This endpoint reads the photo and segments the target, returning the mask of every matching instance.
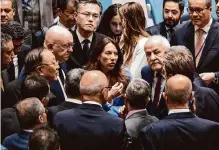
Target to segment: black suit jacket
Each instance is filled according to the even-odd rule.
[[[66,101],[61,104],[56,106],[49,107],[47,108],[48,112],[47,115],[47,119],[50,126],[54,128],[54,119],[56,115],[58,112],[74,108],[78,107],[80,104],[75,103]]]
[[[76,33],[76,29],[73,33],[73,37],[74,43],[73,51],[69,57],[68,62],[67,60],[68,69],[81,68],[85,65],[86,65],[90,58],[87,58],[87,54],[83,53],[83,51],[81,45],[81,44]],[[89,52],[88,57],[90,57],[92,53],[92,51],[94,51],[97,44],[99,44],[96,42],[104,38],[105,37],[106,37],[105,35],[95,32],[93,34],[93,39],[92,39]],[[88,60],[88,61],[85,61],[87,60]]]
[[[77,108],[72,109],[63,111],[56,114],[55,121],[54,121],[57,128],[58,133],[60,137],[61,147],[62,150],[69,150],[69,148],[79,150],[116,150],[125,149],[128,145],[126,130],[124,121],[122,119],[112,115],[104,111],[101,106],[93,104],[87,104],[83,103]]]
[[[185,113],[176,113],[168,115],[167,117],[155,123],[150,124],[141,131],[139,139],[140,139],[143,149],[148,150],[205,150],[209,149],[213,150],[217,150],[219,146],[219,141],[218,143],[219,135],[219,124],[215,122],[199,118],[194,115],[190,112]]]
[[[161,35],[167,38],[167,32],[164,21],[160,23],[151,27],[147,28],[146,31],[151,35]]]
[[[206,39],[204,48],[198,65],[196,69],[197,74],[198,73],[209,72],[214,72],[219,79],[219,66],[218,68],[219,60],[219,22],[213,19],[213,21],[209,31]],[[171,45],[183,45],[187,47],[191,52],[193,55],[195,61],[195,57],[194,55],[195,51],[194,46],[194,27],[191,22],[190,20],[179,26],[178,27],[173,33],[171,39]],[[218,93],[219,93],[219,83],[217,84],[213,84],[211,85],[214,90]]]

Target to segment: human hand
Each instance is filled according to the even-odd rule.
[[[213,73],[203,73],[199,74],[199,75],[204,82],[208,85],[214,80],[215,76],[216,75],[212,72]]]
[[[108,99],[112,99],[122,94],[123,88],[123,86],[124,88],[123,83],[121,83],[117,82],[117,83],[113,85],[111,89],[109,90],[108,95]]]

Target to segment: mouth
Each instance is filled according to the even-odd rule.
[[[116,63],[110,63],[109,65],[110,67],[114,67]]]
[[[92,26],[93,28],[93,25],[91,24],[84,24],[87,26]]]

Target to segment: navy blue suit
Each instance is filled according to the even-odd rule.
[[[164,21],[160,23],[151,27],[149,27],[145,30],[151,35],[161,35],[166,38],[167,38],[167,31],[165,26],[165,22]]]
[[[219,146],[219,141],[218,143],[219,135],[219,124],[215,122],[203,119],[200,118],[194,115],[190,112],[186,112],[182,113],[176,113],[168,115],[167,117],[155,123],[154,122],[141,130],[139,138],[143,149],[148,150],[209,150],[218,150]]]
[[[61,140],[61,150],[69,150],[69,148],[79,150],[119,150],[128,148],[128,143],[125,125],[124,120],[118,117],[116,117],[104,111],[101,106],[93,104],[88,104],[82,103],[78,108],[62,111],[56,114],[55,120],[54,122]]]
[[[3,146],[7,148],[9,150],[28,150],[28,143],[29,137],[31,133],[32,132],[21,131],[20,132],[9,136],[5,138],[5,140],[3,142]]]

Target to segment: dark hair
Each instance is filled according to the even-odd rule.
[[[11,36],[9,34],[1,33],[1,55],[6,48],[6,44],[7,42],[12,40]]]
[[[113,85],[117,82],[122,82],[125,87],[124,88],[125,90],[127,85],[129,81],[129,80],[127,76],[122,68],[123,62],[123,55],[118,45],[119,44],[116,44],[114,40],[108,37],[104,37],[103,39],[98,39],[100,40],[96,42],[99,44],[96,44],[95,51],[92,52],[90,60],[85,68],[87,70],[101,70],[100,63],[98,60],[98,58],[101,54],[103,52],[104,48],[107,44],[112,43],[116,47],[118,54],[118,59],[115,66],[113,70],[109,72],[110,78],[109,84],[112,85]]]
[[[107,8],[102,16],[101,20],[97,29],[97,32],[101,33],[115,40],[114,37],[115,36],[113,32],[111,31],[110,26],[110,22],[113,17],[117,15],[119,15],[119,8],[123,5],[119,4],[114,4],[112,5]]]
[[[181,12],[185,10],[184,9],[185,4],[184,0],[163,0],[163,9],[164,7],[166,2],[173,2],[178,3],[179,7],[179,8]]]
[[[75,2],[75,0],[58,0],[57,3],[57,8],[59,8],[63,11],[67,8],[67,4],[70,2],[76,3]]]
[[[193,83],[194,78],[195,66],[195,64],[193,60],[193,57],[190,51],[184,46],[172,46],[169,50],[165,51],[165,59],[164,63],[166,74],[167,76],[171,74],[172,75],[180,74],[185,76],[188,77]]]
[[[127,101],[130,105],[133,108],[138,109],[142,109],[146,108],[146,105],[149,100],[150,94],[150,88],[149,83],[142,79],[135,79],[131,81],[127,87],[126,92],[126,97]]]
[[[40,102],[38,98],[32,97],[31,98],[27,98],[21,101],[20,100],[16,106],[16,111],[18,120],[21,128],[24,129],[30,129],[34,127],[38,124],[39,124],[39,116],[45,113],[45,108],[44,108],[42,103]]]
[[[16,0],[0,0],[3,1],[11,1],[12,3],[12,8],[15,9],[16,7]],[[2,24],[1,23],[1,25],[2,25]]]
[[[73,69],[69,71],[66,77],[65,86],[65,88],[67,96],[71,98],[78,97],[80,96],[80,82],[81,78],[86,71],[84,69],[76,68],[77,69]]]
[[[34,71],[35,71],[35,69],[39,66],[42,61],[43,57],[42,59],[42,55],[41,53],[43,52],[43,48],[37,48],[33,50],[28,53],[25,59],[25,75],[28,75]]]
[[[79,4],[85,4],[83,5],[90,4],[95,4],[99,6],[100,8],[100,16],[102,13],[103,8],[101,2],[100,4],[99,0],[76,0],[75,2],[76,12],[78,10],[79,6]]]
[[[24,79],[24,81],[22,83],[21,89],[21,93],[22,99],[32,97],[36,97],[40,100],[41,100],[48,95],[49,91],[49,86],[48,81],[44,78],[40,76],[31,75]]]
[[[10,21],[9,23],[3,24],[1,26],[1,32],[8,34],[12,37],[12,40],[20,40],[24,39],[25,33],[24,35],[24,30],[21,24],[15,21]]]
[[[30,135],[29,140],[29,150],[58,150],[59,148],[59,139],[58,135],[56,131],[50,128],[46,127],[42,127],[34,129],[33,133]]]

